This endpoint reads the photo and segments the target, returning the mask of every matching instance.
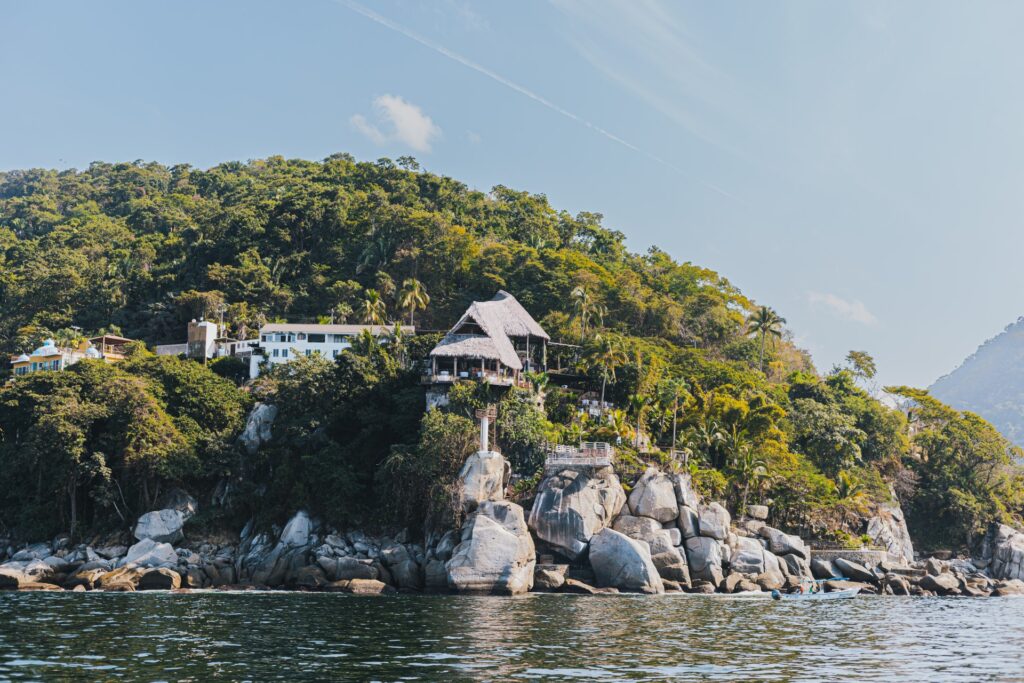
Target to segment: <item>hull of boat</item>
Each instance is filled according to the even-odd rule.
[[[779,597],[784,600],[833,600],[854,598],[858,593],[860,589],[856,588],[851,588],[838,591],[828,592],[787,594],[783,594]]]

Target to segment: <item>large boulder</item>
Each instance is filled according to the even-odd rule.
[[[922,588],[933,592],[939,595],[954,595],[959,593],[960,583],[956,576],[950,573],[943,573],[936,576],[927,574],[919,580],[918,585]]]
[[[467,458],[459,474],[460,501],[464,512],[473,512],[481,502],[502,500],[511,470],[508,461],[499,453],[492,451],[478,451]]]
[[[699,519],[696,509],[684,505],[680,507],[677,523],[682,535],[686,539],[693,538],[700,535]]]
[[[673,479],[666,474],[654,468],[648,468],[637,482],[629,496],[629,507],[633,515],[648,517],[656,520],[660,523],[669,522],[677,519],[679,512]]]
[[[863,565],[845,558],[839,557],[832,561],[833,566],[846,578],[850,579],[856,582],[877,583],[879,578]]]
[[[873,544],[885,547],[890,555],[906,564],[914,562],[914,549],[902,510],[898,505],[884,505],[879,508],[876,515],[868,520],[866,532],[871,538]]]
[[[651,518],[623,514],[616,518],[611,527],[615,530],[636,540],[647,540],[651,539],[656,535],[664,531],[660,524],[655,520]]]
[[[991,530],[986,540],[987,550],[991,555],[990,572],[993,578],[1002,580],[1017,579],[1024,579],[1024,534],[1009,526],[1000,524]]]
[[[700,535],[718,540],[725,540],[729,534],[731,517],[727,510],[720,503],[714,502],[709,505],[702,508],[699,513],[699,531]]]
[[[575,560],[584,553],[593,535],[609,525],[622,509],[626,499],[622,486],[610,467],[595,471],[583,470],[579,471],[565,470],[547,478],[541,483],[529,516],[529,527],[538,538],[569,559]]]
[[[176,543],[184,538],[182,529],[186,520],[185,513],[177,509],[163,509],[163,510],[148,512],[139,517],[134,532],[135,538],[140,541],[148,539],[161,543]]]
[[[270,441],[272,425],[278,413],[277,406],[261,403],[256,403],[248,415],[245,427],[238,438],[238,442],[243,446],[249,455],[255,455],[261,445]]]
[[[722,560],[722,544],[715,539],[703,535],[685,540],[685,546],[690,575],[691,579],[706,581],[718,586],[723,579]]]
[[[599,586],[646,593],[664,593],[664,585],[657,569],[652,562],[649,546],[612,529],[605,528],[591,539],[589,559],[597,582]]]
[[[175,567],[178,562],[178,556],[175,550],[169,543],[159,542],[152,539],[146,538],[131,546],[121,563],[124,566],[149,567]]]
[[[167,568],[160,567],[146,570],[140,577],[136,586],[136,590],[173,590],[181,587],[181,576],[174,570]]]
[[[730,564],[732,571],[740,574],[757,575],[765,572],[765,549],[761,542],[756,539],[747,537],[738,537],[735,550],[732,555]]]
[[[291,580],[299,569],[308,565],[312,548],[316,539],[315,530],[316,526],[305,511],[299,511],[289,521],[277,537],[267,532],[255,533],[252,523],[247,524],[241,535],[241,541],[234,563],[234,573],[239,582],[271,586],[283,586]]]
[[[804,559],[809,558],[809,552],[805,544],[798,536],[786,534],[771,527],[765,526],[760,529],[759,535],[768,541],[768,549],[773,553],[780,556],[790,554],[794,554]]]
[[[634,540],[641,541],[648,545],[652,561],[662,578],[689,586],[690,582],[689,572],[685,556],[678,547],[679,529],[665,529],[654,520],[647,517],[637,517],[629,515],[620,515],[612,525],[612,529],[629,537]]]
[[[836,571],[832,563],[826,559],[818,558],[812,558],[810,563],[812,574],[815,579],[831,579],[840,577],[840,573]]]
[[[695,510],[701,506],[701,495],[697,493],[692,484],[691,475],[687,472],[681,472],[670,475],[672,481],[677,503],[680,507],[685,506]]]
[[[455,549],[451,558],[446,564],[449,586],[457,591],[514,594],[526,592],[532,587],[535,564],[535,548],[520,505],[504,501],[484,501],[469,518],[463,530],[462,541]]]

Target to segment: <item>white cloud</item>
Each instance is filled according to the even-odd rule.
[[[469,129],[466,133],[467,140],[472,144],[477,145],[482,142],[482,136],[478,133]]]
[[[391,95],[382,95],[374,99],[373,104],[377,115],[378,123],[372,123],[359,113],[350,117],[350,124],[374,143],[381,144],[391,141],[398,141],[420,152],[431,152],[432,141],[441,134],[441,129],[420,108],[399,96]]]
[[[847,300],[833,294],[810,291],[806,295],[812,307],[822,305],[838,317],[865,325],[874,325],[878,323],[878,319],[867,308],[860,300]]]

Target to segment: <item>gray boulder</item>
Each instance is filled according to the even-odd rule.
[[[455,549],[451,558],[446,564],[449,586],[457,591],[514,594],[527,592],[532,587],[535,564],[535,548],[520,505],[504,501],[484,501],[470,517],[463,530],[462,541]]]
[[[873,544],[885,547],[890,555],[905,564],[911,564],[914,560],[914,550],[912,542],[902,509],[897,505],[884,505],[879,508],[876,515],[868,520],[866,532],[871,538]]]
[[[11,558],[12,561],[23,562],[45,558],[51,554],[51,547],[49,543],[36,543],[29,545],[15,553]]]
[[[175,543],[185,538],[182,529],[186,520],[185,514],[181,511],[176,509],[165,509],[157,511],[148,512],[140,516],[134,530],[134,536],[139,541],[148,539],[162,543]]]
[[[146,538],[131,546],[120,564],[124,566],[151,567],[175,567],[178,562],[178,555],[172,546],[168,543],[159,542],[152,539]]]
[[[918,585],[923,589],[932,591],[939,595],[951,595],[959,593],[960,583],[956,576],[950,573],[944,573],[937,576],[927,574],[919,580]]]
[[[467,458],[459,474],[460,502],[464,512],[473,512],[483,501],[495,501],[504,499],[504,492],[511,470],[508,461],[498,453],[493,451],[478,451]]]
[[[701,506],[701,497],[693,487],[691,477],[688,471],[670,475],[672,480],[678,506],[686,506],[696,510]]]
[[[718,586],[723,579],[722,560],[722,544],[713,538],[702,536],[686,539],[685,545],[686,553],[691,579],[706,581]]]
[[[272,436],[271,430],[278,411],[277,406],[261,403],[256,403],[247,417],[246,425],[238,439],[239,442],[250,456],[256,454],[262,444],[269,442]]]
[[[696,510],[688,506],[681,506],[680,509],[677,524],[684,539],[693,538],[700,535],[699,519]]]
[[[673,480],[666,474],[654,468],[648,468],[637,482],[629,496],[629,507],[633,515],[648,517],[656,520],[660,523],[675,520],[678,516],[678,505]]]
[[[761,542],[756,539],[747,537],[738,537],[735,550],[731,556],[731,571],[741,574],[756,575],[765,571],[764,547]]]
[[[569,559],[575,560],[584,553],[592,537],[601,530],[609,525],[622,509],[626,501],[626,496],[618,479],[609,467],[592,472],[588,470],[579,471],[565,470],[546,478],[540,485],[529,516],[529,527],[538,538]]]
[[[664,585],[657,569],[652,562],[649,546],[612,529],[604,528],[591,539],[589,559],[598,585],[602,587],[612,587],[622,590],[649,593],[664,593]]]
[[[991,558],[990,571],[993,578],[1002,580],[1017,579],[1024,579],[1024,534],[1009,526],[1000,524],[989,533],[989,537],[986,542],[990,549]]]
[[[725,540],[729,533],[731,517],[727,510],[720,503],[714,502],[709,505],[701,509],[699,513],[699,531],[700,535],[720,540]]]
[[[759,535],[768,541],[768,549],[773,553],[780,556],[790,554],[794,554],[804,559],[809,558],[809,552],[805,544],[798,536],[786,534],[771,527],[765,526],[760,529]]]
[[[238,581],[271,586],[282,586],[292,579],[300,568],[308,565],[314,540],[315,525],[306,512],[300,511],[293,516],[276,538],[268,533],[254,533],[252,523],[247,524],[241,535],[242,539],[234,563],[235,575]]]
[[[872,572],[864,566],[858,563],[839,557],[832,561],[833,566],[845,577],[855,582],[859,582],[878,583],[878,577]]]
[[[763,521],[767,519],[769,510],[767,506],[763,505],[749,505],[747,508],[747,515],[751,518],[755,520]]]
[[[810,564],[813,577],[817,579],[828,579],[837,578],[841,576],[835,569],[830,561],[819,558],[812,558]]]
[[[545,564],[545,565],[536,565],[534,577],[534,589],[544,591],[552,591],[560,589],[565,583],[568,565]]]
[[[623,514],[616,518],[612,525],[613,529],[632,538],[639,540],[647,540],[664,531],[660,524],[655,520],[651,518]]]

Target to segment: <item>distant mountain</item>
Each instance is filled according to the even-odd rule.
[[[930,388],[932,395],[944,402],[956,408],[975,412],[995,425],[1007,438],[1017,444],[1024,444],[1024,316],[984,343],[954,371],[938,379]]]

